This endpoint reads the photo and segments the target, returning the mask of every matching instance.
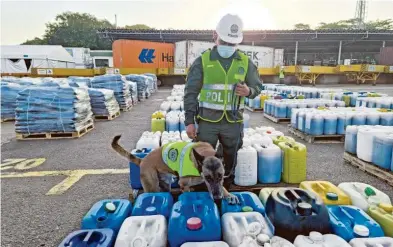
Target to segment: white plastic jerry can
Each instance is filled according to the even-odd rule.
[[[333,234],[328,234],[322,235],[321,233],[317,232],[310,232],[309,236],[299,235],[295,238],[294,245],[297,247],[350,247],[350,246],[345,240],[338,236]]]
[[[378,237],[374,238],[357,238],[353,239],[349,242],[352,247],[393,247],[393,238],[387,237]]]
[[[126,218],[121,227],[117,236],[116,242],[114,247],[167,247],[167,223],[166,218],[162,215],[154,215],[152,216],[133,216]]]
[[[246,237],[251,237],[254,239],[262,238],[267,236],[268,239],[273,236],[271,226],[265,218],[258,212],[238,212],[234,213],[226,213],[222,216],[221,221],[223,236],[223,240],[231,247],[237,247],[246,242],[253,242]]]
[[[258,161],[257,152],[253,147],[249,146],[244,146],[243,144],[243,147],[238,151],[237,156],[237,164],[235,170],[235,177],[234,181],[236,185],[243,186],[251,186],[257,184],[257,165]]]
[[[226,243],[222,241],[214,241],[210,242],[188,242],[181,245],[181,247],[228,247],[230,246]]]
[[[295,247],[292,243],[287,240],[283,238],[278,236],[273,236],[275,237],[271,238],[270,243],[265,243],[264,247]]]
[[[337,186],[346,193],[351,199],[353,205],[361,209],[366,212],[371,205],[375,205],[377,206],[381,203],[387,204],[391,204],[391,201],[388,195],[379,190],[372,186],[364,183],[354,182],[344,182],[346,183],[341,183]]]

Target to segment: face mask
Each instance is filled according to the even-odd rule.
[[[232,56],[235,52],[236,51],[236,47],[234,46],[218,45],[217,48],[217,50],[219,54],[222,58],[228,58]]]

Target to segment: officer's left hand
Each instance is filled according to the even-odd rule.
[[[241,96],[243,97],[248,96],[250,92],[250,88],[244,83],[242,84],[238,83],[235,90],[237,96]]]

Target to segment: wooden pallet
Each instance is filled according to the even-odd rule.
[[[1,123],[4,122],[8,122],[15,121],[15,119],[13,118],[4,118],[6,119],[1,119]]]
[[[40,133],[24,134],[16,133],[16,139],[19,140],[37,140],[60,139],[79,138],[83,136],[87,133],[94,129],[94,124],[92,120],[90,120],[85,126],[78,131],[72,132],[56,132]]]
[[[97,120],[106,120],[110,121],[120,116],[120,111],[112,115],[108,116],[100,115],[96,115],[95,118]]]
[[[252,112],[263,112],[264,111],[263,108],[252,108],[248,106],[245,106],[245,110],[246,109]]]
[[[120,110],[126,112],[131,110],[133,106],[131,105],[127,107],[124,107],[120,108]]]
[[[354,166],[359,168],[359,169],[376,177],[384,181],[393,187],[393,172],[386,170],[375,165],[371,163],[364,161],[353,155],[345,151],[344,156],[344,163],[350,164]]]
[[[292,120],[289,118],[277,118],[273,116],[266,113],[264,113],[264,117],[276,123],[288,123]]]
[[[309,143],[343,143],[345,140],[345,135],[310,135],[300,131],[294,128],[289,125],[288,128],[288,132],[304,140]]]

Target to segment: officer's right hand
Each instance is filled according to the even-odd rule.
[[[196,129],[194,124],[190,124],[186,126],[186,132],[189,138],[194,140],[195,138],[196,140]]]

